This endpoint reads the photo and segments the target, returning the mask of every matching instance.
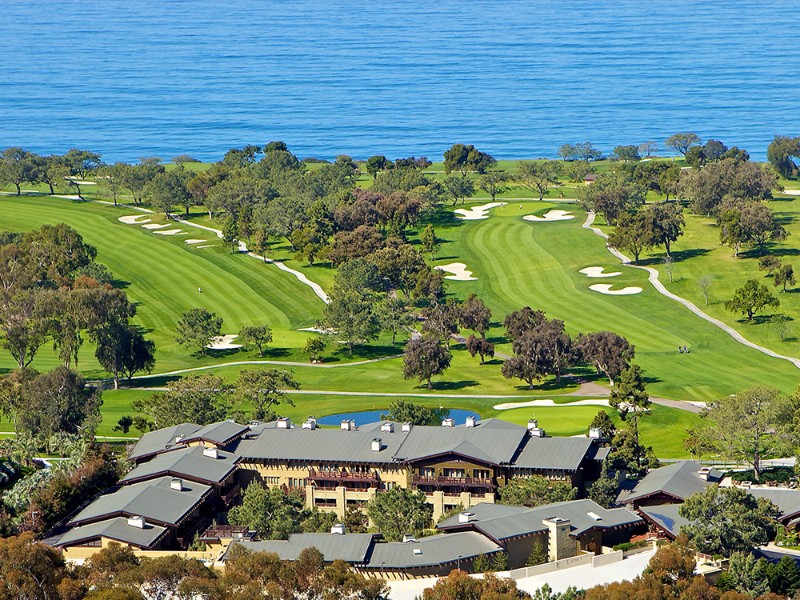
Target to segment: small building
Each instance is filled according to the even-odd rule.
[[[596,181],[598,176],[598,175],[594,173],[589,173],[584,176],[583,181],[584,181],[584,185],[590,185]]]
[[[116,542],[137,550],[160,550],[169,535],[169,529],[164,527],[147,522],[143,517],[117,517],[85,525],[74,527],[70,529],[60,537],[54,545],[63,550],[66,558],[77,559],[89,557],[97,551],[107,547],[110,542]]]

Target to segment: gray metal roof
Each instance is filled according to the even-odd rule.
[[[349,431],[326,429],[311,430],[298,428],[290,429],[263,429],[256,439],[243,439],[238,445],[236,451],[244,459],[285,460],[379,463],[388,463],[395,462],[393,458],[407,434],[401,433],[380,433],[359,430]],[[376,438],[381,438],[382,448],[380,452],[372,451],[372,441]]]
[[[201,446],[196,446],[172,451],[155,456],[152,460],[140,464],[121,479],[120,483],[124,484],[149,479],[166,475],[175,476],[202,482],[222,483],[236,468],[235,462],[238,457],[231,453],[218,450],[216,458],[203,455],[205,448]]]
[[[226,445],[236,438],[240,436],[248,430],[248,426],[239,424],[230,420],[215,423],[202,427],[193,433],[186,436],[184,442],[196,441],[200,440],[207,441],[220,446]]]
[[[654,506],[640,507],[639,511],[650,519],[663,529],[676,537],[679,535],[681,527],[690,523],[690,521],[679,515],[679,510],[683,503],[677,504],[669,504]]]
[[[722,473],[712,469],[709,473],[707,481],[700,473],[701,464],[694,461],[681,461],[676,463],[650,471],[631,491],[623,492],[618,499],[619,502],[632,502],[655,494],[664,493],[679,499],[684,500],[695,493],[702,491],[708,486],[719,481],[722,477]]]
[[[580,437],[573,438],[545,437],[541,438],[529,436],[527,441],[518,457],[514,461],[513,468],[522,469],[543,469],[566,470],[577,470],[593,446],[593,442],[590,438]]]
[[[167,532],[166,528],[146,522],[143,528],[136,527],[128,524],[127,519],[122,517],[111,519],[72,528],[60,537],[54,545],[58,547],[70,546],[99,537],[105,537],[141,548],[148,548],[155,544]]]
[[[121,487],[115,491],[100,496],[82,510],[70,521],[70,525],[99,520],[108,517],[122,515],[137,515],[156,522],[175,525],[197,505],[207,495],[211,488],[206,485],[184,480],[182,491],[171,489],[172,477],[163,477],[158,479]]]
[[[750,488],[747,491],[756,498],[764,498],[773,502],[778,508],[783,518],[795,517],[800,511],[800,490],[775,488]]]
[[[245,540],[232,542],[241,544],[245,548],[254,552],[271,552],[277,554],[283,560],[296,560],[303,550],[314,547],[322,553],[326,562],[331,562],[337,560],[343,560],[349,563],[365,564],[374,539],[373,534],[332,534],[321,533],[317,534],[291,534],[288,540],[276,540],[254,541]]]
[[[483,533],[492,539],[500,541],[507,539],[546,531],[547,527],[542,523],[546,519],[558,518],[570,521],[572,535],[579,536],[591,529],[606,529],[624,526],[632,526],[642,522],[641,517],[626,509],[606,509],[588,499],[556,503],[532,508],[486,503],[481,503],[472,507],[468,511],[474,515],[468,524],[459,523],[459,514],[449,518],[436,525],[440,529],[464,529],[469,528]]]
[[[186,423],[175,426],[161,429],[144,434],[131,451],[128,458],[132,460],[148,456],[178,447],[183,447],[184,445],[182,441],[185,437],[192,434],[202,428],[198,425],[189,423]],[[182,439],[176,442],[176,438]]]
[[[467,559],[485,554],[490,554],[501,550],[500,546],[478,533],[472,532],[460,532],[462,533],[444,534],[421,538],[417,541],[404,543],[400,542],[376,543],[373,548],[368,567],[375,569],[385,568],[390,569],[401,569],[427,567],[451,563],[456,563],[460,559]]]

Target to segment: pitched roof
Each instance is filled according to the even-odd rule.
[[[400,542],[376,543],[373,548],[368,567],[375,569],[383,568],[396,569],[427,567],[457,562],[462,559],[466,560],[480,555],[494,553],[501,550],[500,546],[478,533],[472,532],[452,533],[421,538],[417,541],[404,543]]]
[[[126,518],[118,517],[85,525],[73,527],[61,536],[54,545],[58,547],[70,546],[88,540],[100,537],[104,537],[135,546],[141,548],[149,548],[159,541],[167,532],[166,528],[146,522],[143,528],[129,525]]]
[[[361,564],[365,563],[375,537],[371,534],[333,534],[320,533],[316,534],[291,534],[288,540],[276,540],[254,541],[245,540],[232,542],[231,547],[237,542],[243,547],[255,552],[269,552],[276,553],[283,560],[296,560],[303,550],[314,547],[322,553],[326,562],[331,562],[335,560],[343,560],[347,562]]]
[[[577,470],[587,455],[594,446],[593,440],[585,437],[568,438],[552,437],[538,437],[528,436],[527,441],[518,457],[514,460],[513,469],[543,469],[566,470]]]
[[[542,523],[546,519],[558,518],[570,521],[572,535],[579,536],[592,529],[605,529],[634,526],[642,522],[641,517],[626,509],[605,509],[591,500],[585,499],[556,503],[530,508],[488,503],[480,503],[470,508],[469,512],[474,515],[468,523],[460,523],[458,514],[437,524],[437,528],[447,530],[472,528],[483,533],[492,539],[499,541],[546,531],[548,527]]]
[[[172,449],[184,446],[183,439],[201,429],[201,426],[189,423],[184,423],[176,426],[160,429],[144,434],[139,440],[129,454],[128,458],[131,460],[139,459]]]
[[[747,491],[756,498],[765,498],[773,502],[779,509],[782,518],[790,518],[796,516],[800,511],[800,490],[793,489],[773,488],[750,488]]]
[[[211,424],[203,427],[185,437],[184,442],[199,441],[206,441],[219,446],[225,446],[244,434],[250,428],[246,425],[241,425],[231,420]]]
[[[677,504],[669,504],[654,506],[640,507],[639,511],[649,519],[665,531],[675,537],[679,535],[681,527],[690,523],[690,521],[679,515],[679,510],[683,503]]]
[[[713,469],[709,471],[707,480],[700,472],[702,465],[694,461],[680,461],[667,466],[652,470],[630,491],[623,492],[618,499],[619,502],[629,502],[639,500],[660,493],[668,494],[680,500],[684,500],[695,493],[702,491],[708,486],[719,481],[722,477],[722,473]]]
[[[112,492],[100,496],[78,513],[68,524],[72,525],[99,520],[113,516],[142,516],[149,520],[159,523],[176,525],[202,501],[211,489],[209,486],[189,481],[183,481],[183,490],[179,491],[171,488],[172,477],[163,477],[158,479],[121,487]]]
[[[140,464],[121,479],[120,483],[127,484],[168,475],[205,483],[222,483],[236,468],[235,462],[238,457],[234,454],[217,449],[217,458],[204,455],[205,448],[198,446],[171,451],[156,456],[151,460]]]

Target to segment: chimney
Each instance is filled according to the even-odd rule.
[[[132,516],[127,518],[127,522],[128,526],[135,527],[140,529],[144,529],[145,525],[145,521],[144,517],[140,516]]]
[[[601,428],[593,427],[589,429],[589,435],[588,437],[592,439],[600,439],[603,437]]]
[[[331,528],[330,533],[332,534],[343,535],[346,533],[346,529],[344,524],[342,523],[335,523]]]
[[[291,422],[290,418],[286,417],[279,417],[277,420],[277,428],[280,429],[290,429],[291,427]]]
[[[315,417],[311,416],[309,416],[307,420],[302,424],[302,429],[307,430],[315,430],[317,426],[317,421]]]
[[[184,491],[182,479],[177,477],[173,477],[171,480],[170,484],[170,488],[173,490],[180,491]]]
[[[394,423],[390,422],[385,422],[381,425],[380,430],[381,432],[392,433],[394,432]]]
[[[219,458],[219,450],[215,447],[203,447],[203,456],[208,458],[217,459]]]
[[[412,428],[412,423],[408,422],[404,422],[401,427],[401,431],[404,433],[410,432]]]
[[[548,528],[548,557],[550,561],[554,561],[577,556],[577,543],[570,535],[571,528],[569,520],[556,517],[542,520],[542,523]]]
[[[414,535],[409,534],[405,534],[402,539],[402,543],[413,543],[417,542],[417,540]]]
[[[468,428],[474,428],[476,425],[476,418],[473,416],[469,416],[466,418],[465,427]]]
[[[343,430],[348,431],[352,431],[356,430],[356,428],[355,421],[351,419],[352,420],[342,420],[340,425],[340,429]]]
[[[709,467],[701,467],[698,472],[698,477],[704,481],[708,481],[711,470],[711,468]]]
[[[382,449],[382,442],[380,438],[376,438],[372,440],[371,444],[371,448],[373,452],[380,452]]]
[[[545,436],[545,431],[538,426],[538,421],[535,419],[529,419],[527,427],[528,432],[531,437],[540,437],[540,438]]]
[[[470,512],[462,512],[460,513],[459,514],[459,524],[466,524],[472,521],[472,520],[475,516],[475,514]]]
[[[445,418],[442,422],[442,427],[454,427],[455,423],[454,419],[450,418]]]

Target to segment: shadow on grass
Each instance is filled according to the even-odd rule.
[[[708,254],[711,250],[704,248],[695,248],[677,251],[673,251],[671,255],[674,262],[680,262]],[[653,256],[646,259],[640,259],[637,266],[654,266],[663,265],[663,261],[666,256],[665,253],[657,256]]]
[[[436,228],[441,228],[441,229],[462,227],[465,223],[463,220],[456,218],[452,212],[448,211],[438,211],[429,217],[431,218],[426,219],[424,224],[432,224]]]
[[[346,347],[335,351],[327,360],[348,360],[348,361],[368,359],[383,358],[389,356],[394,356],[402,353],[402,348],[391,345],[355,345],[351,356]]]
[[[466,388],[478,386],[480,382],[472,380],[464,380],[460,381],[433,382],[432,390],[437,391],[449,391],[465,389]],[[419,388],[428,389],[426,384],[419,386]]]

